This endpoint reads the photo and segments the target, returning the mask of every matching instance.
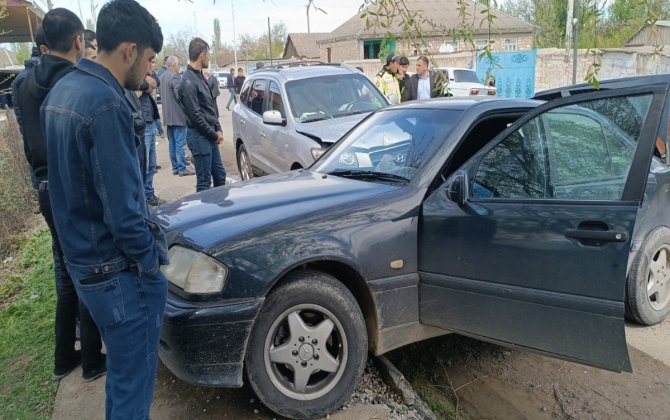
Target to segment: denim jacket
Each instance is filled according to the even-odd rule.
[[[110,72],[99,64],[83,59],[75,66],[75,70],[59,81],[46,98],[41,110],[48,151],[48,174],[49,190],[55,223],[69,270],[76,271],[79,276],[125,270],[136,267],[140,273],[156,274],[162,264],[168,264],[165,236],[158,226],[149,220],[137,155],[132,111],[126,101],[122,87]]]

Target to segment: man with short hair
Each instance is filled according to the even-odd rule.
[[[195,173],[187,169],[184,150],[186,143],[186,117],[177,97],[177,89],[181,80],[179,73],[179,59],[175,56],[168,56],[165,62],[166,69],[160,77],[159,91],[161,96],[162,104],[163,119],[167,127],[167,133],[169,144],[169,153],[173,175],[186,176],[194,175]]]
[[[85,47],[85,55],[84,57],[90,60],[94,60],[97,56],[97,40],[95,32],[91,30],[86,29],[84,33]]]
[[[221,158],[218,146],[222,143],[224,139],[218,116],[215,100],[203,74],[203,70],[208,68],[209,62],[209,45],[200,38],[194,38],[189,45],[189,56],[190,62],[178,88],[178,97],[187,118],[187,144],[192,153],[196,176],[196,192],[225,184],[226,174]]]
[[[63,77],[72,72],[74,63],[80,60],[84,53],[83,26],[77,15],[66,9],[56,8],[46,14],[43,21],[44,37],[50,41],[50,54],[42,56],[40,63],[34,66],[17,88],[16,99],[22,113],[24,149],[34,179],[38,181],[38,201],[40,211],[46,221],[52,236],[52,248],[56,286],[55,357],[54,377],[61,379],[81,363],[83,371],[82,378],[88,382],[105,374],[105,356],[101,353],[102,345],[99,332],[86,306],[80,303],[73,281],[67,271],[61,244],[62,235],[58,234],[56,227],[50,199],[48,178],[49,172],[47,147],[40,115],[40,109],[50,91]],[[81,352],[75,350],[76,330],[76,318],[79,313],[80,321]]]
[[[230,104],[234,101],[236,105],[237,103],[237,97],[234,82],[234,68],[231,68],[229,73],[227,74],[226,75],[227,83],[227,87],[230,93],[230,97],[226,106],[226,110],[230,110]]]
[[[152,95],[159,86],[159,79],[151,72],[146,74],[145,79],[138,91],[139,102],[140,102],[145,122],[145,130],[144,134],[146,166],[145,183],[145,197],[149,206],[158,206],[166,202],[158,198],[155,194],[155,190],[153,184],[154,175],[158,169],[157,165],[156,150],[156,136],[160,119],[157,105]]]
[[[392,105],[400,102],[401,96],[399,82],[396,76],[399,70],[399,57],[393,54],[391,54],[387,57],[385,65],[375,77],[375,84],[386,97]]]
[[[403,93],[402,101],[418,100],[427,99],[444,96],[444,87],[446,83],[446,78],[444,74],[437,70],[429,70],[429,59],[425,56],[420,56],[417,61],[417,73],[413,75],[405,85]]]
[[[235,77],[234,82],[234,87],[236,92],[236,96],[238,101],[240,100],[240,96],[242,89],[242,87],[246,79],[243,68],[242,69],[241,67],[237,69],[238,75]]]
[[[102,6],[97,19],[98,56],[96,62],[81,59],[73,72],[62,79],[49,95],[42,108],[42,117],[49,153],[49,182],[55,225],[62,235],[61,242],[67,266],[81,299],[86,303],[101,332],[107,348],[106,419],[148,419],[156,378],[160,333],[167,296],[167,282],[159,267],[168,263],[165,236],[159,226],[150,220],[139,167],[132,112],[124,95],[124,88],[137,91],[150,69],[150,62],[162,48],[163,38],[160,27],[153,16],[134,0],[112,0]]]

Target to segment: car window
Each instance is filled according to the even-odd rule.
[[[260,115],[263,113],[265,105],[265,95],[268,82],[266,79],[257,79],[252,81],[253,82],[248,94],[243,103],[250,109],[256,113]]]
[[[602,99],[552,109],[530,120],[499,143],[482,158],[474,180],[471,194],[475,198],[501,198],[591,200],[620,200],[641,131],[651,104],[652,95],[637,96]],[[623,110],[634,115],[621,116]]]
[[[480,82],[475,72],[468,70],[454,70],[454,81],[457,82],[471,83],[475,83],[479,84]]]
[[[240,95],[240,102],[246,106],[247,106],[249,98],[249,96],[253,82],[252,80],[247,79],[244,83],[241,90]]]
[[[432,157],[446,138],[462,111],[418,109],[400,109],[376,113],[356,127],[350,134],[342,139],[317,162],[313,169],[319,172],[353,175],[357,173],[371,173],[391,175],[406,180],[411,180],[416,172]]]
[[[385,107],[388,103],[383,96],[366,77],[360,74],[346,74],[315,77],[287,82],[285,88],[293,117],[299,124],[369,112]]]
[[[275,110],[280,112],[282,116],[286,116],[280,88],[277,82],[271,81],[269,85],[268,94],[268,99],[266,102],[267,110]]]

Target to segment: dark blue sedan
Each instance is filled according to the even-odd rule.
[[[598,92],[587,84],[543,93],[534,100],[490,99],[417,101],[378,111],[362,121],[309,169],[275,175],[199,193],[160,208],[155,216],[167,232],[172,264],[163,269],[171,285],[161,339],[161,360],[180,378],[195,385],[241,387],[244,373],[259,397],[271,410],[291,418],[313,418],[331,412],[347,401],[362,374],[368,352],[378,355],[407,344],[442,334],[455,333],[615,371],[631,371],[624,330],[624,316],[644,324],[660,323],[670,310],[670,172],[667,159],[670,76],[654,76],[603,82]]]

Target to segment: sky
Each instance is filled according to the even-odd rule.
[[[267,32],[267,21],[269,16],[272,25],[281,22],[285,23],[289,32],[307,32],[306,0],[141,0],[139,1],[158,21],[167,40],[169,34],[189,29],[209,42],[213,36],[213,18],[219,18],[221,26],[222,42],[233,45],[233,26],[232,11],[234,6],[234,16],[235,32],[238,36],[245,33],[256,36]],[[358,12],[364,0],[315,0],[314,3],[328,14],[310,9],[310,26],[312,32],[330,32]],[[91,17],[91,0],[52,0],[54,7],[65,7],[79,15],[79,5],[80,3],[84,22]],[[97,0],[98,10],[107,1]]]

